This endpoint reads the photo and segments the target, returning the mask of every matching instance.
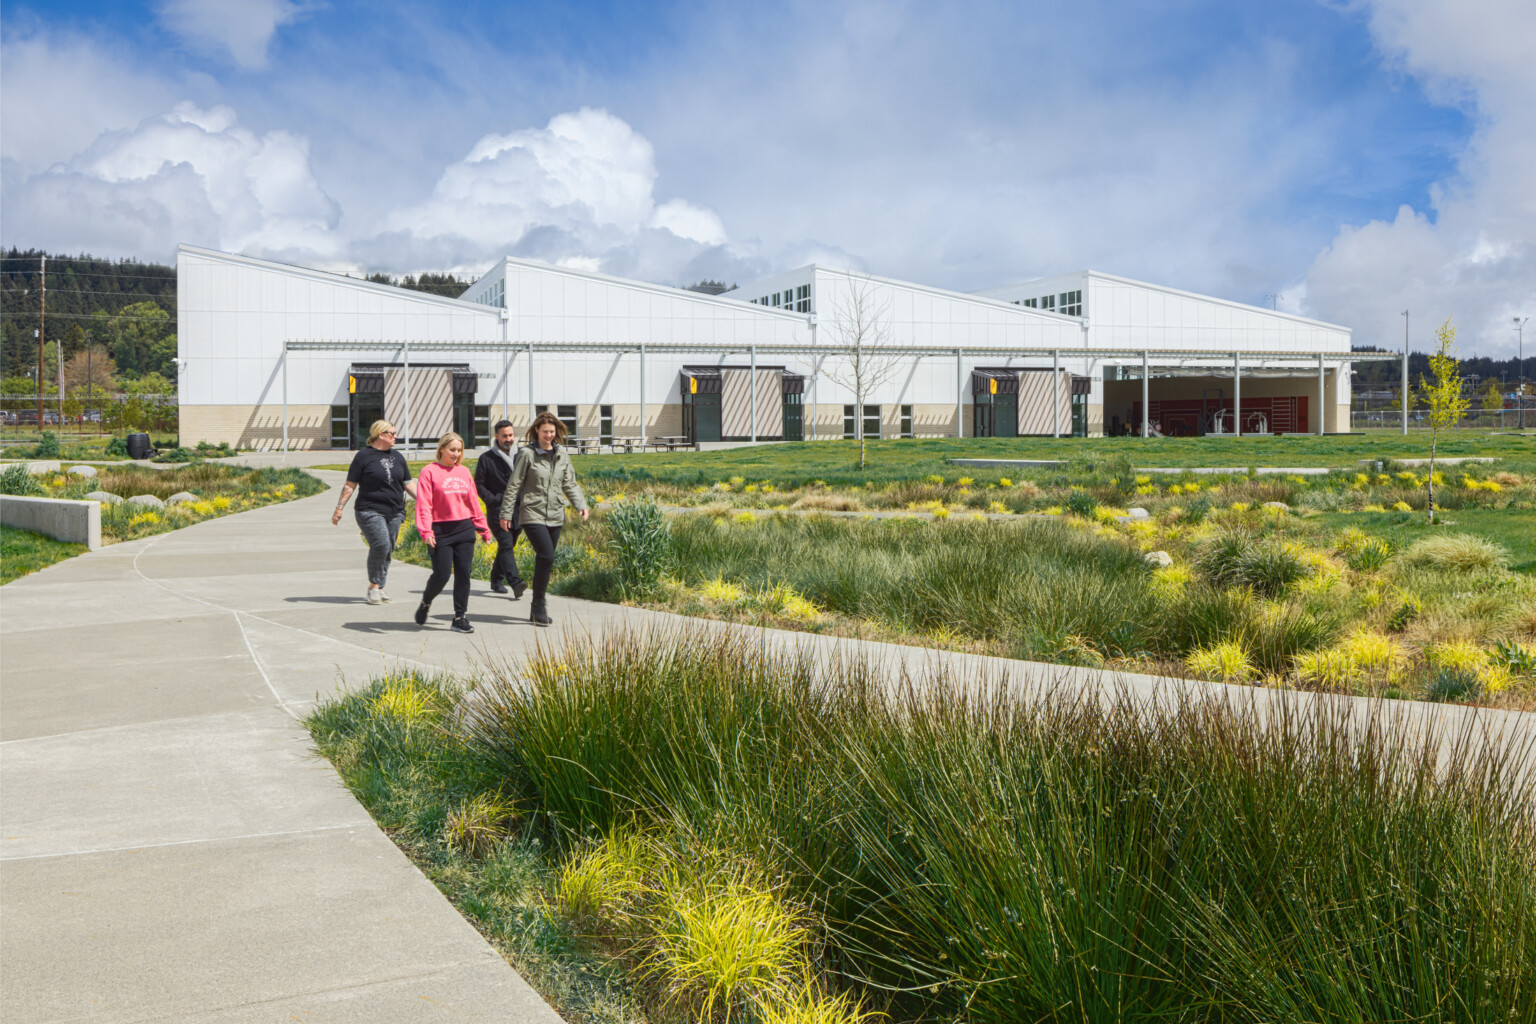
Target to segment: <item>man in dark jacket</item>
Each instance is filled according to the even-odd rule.
[[[494,444],[477,462],[475,477],[477,491],[486,508],[498,549],[492,568],[490,582],[492,590],[497,593],[505,593],[509,590],[506,581],[510,581],[513,599],[520,598],[527,587],[520,575],[515,555],[515,547],[520,530],[517,520],[513,519],[509,530],[502,530],[498,518],[509,478],[515,463],[516,447],[515,428],[510,421],[504,419],[496,423]]]

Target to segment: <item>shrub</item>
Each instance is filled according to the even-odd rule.
[[[643,597],[655,591],[666,567],[670,551],[670,527],[664,514],[654,500],[646,497],[620,503],[606,514],[611,550],[616,560],[618,586],[621,597]]]
[[[1244,535],[1234,531],[1226,531],[1214,538],[1197,556],[1194,562],[1194,569],[1211,584],[1222,587],[1247,586],[1262,596],[1273,597],[1283,595],[1298,581],[1311,576],[1314,570],[1306,561],[1302,550],[1292,544],[1274,541],[1254,542]]]
[[[36,476],[29,472],[26,465],[22,463],[14,463],[0,470],[0,494],[23,496],[40,496],[45,494],[46,490]]]
[[[1210,647],[1197,649],[1187,657],[1186,664],[1197,677],[1223,682],[1247,682],[1257,674],[1241,646],[1233,642],[1226,642]]]
[[[1435,671],[1426,690],[1425,699],[1434,702],[1468,702],[1477,700],[1483,693],[1483,684],[1475,672],[1460,667],[1443,667]]]
[[[1508,565],[1509,553],[1502,546],[1479,537],[1463,534],[1426,537],[1414,543],[1400,557],[1403,564],[1446,571],[1465,572],[1500,569]]]
[[[1070,513],[1089,520],[1094,519],[1098,504],[1097,500],[1087,491],[1073,490],[1064,502],[1065,509]]]
[[[449,849],[471,858],[480,858],[488,855],[502,842],[511,835],[511,827],[516,815],[515,804],[495,793],[478,793],[465,799],[447,815],[443,828],[443,839]]]
[[[675,876],[667,887],[658,911],[654,951],[647,966],[650,972],[683,997],[698,1001],[700,1021],[713,1020],[718,1009],[728,1022],[733,1010],[780,992],[806,971],[805,946],[809,938],[806,921],[774,892],[747,876],[700,882]]]
[[[126,437],[118,434],[110,439],[104,449],[106,455],[121,457],[128,457]]]
[[[1295,662],[1299,678],[1313,688],[1331,691],[1348,691],[1361,675],[1361,669],[1349,652],[1341,648],[1329,648],[1297,655]]]
[[[37,444],[32,453],[33,458],[48,459],[59,458],[62,450],[57,435],[51,431],[43,431]]]

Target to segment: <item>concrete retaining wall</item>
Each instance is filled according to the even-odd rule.
[[[101,548],[101,528],[100,503],[91,501],[0,495],[0,524],[49,536],[61,541],[86,544],[90,551]]]

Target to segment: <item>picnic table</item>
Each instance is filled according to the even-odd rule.
[[[602,441],[597,438],[570,438],[567,443],[567,447],[573,447],[578,454],[595,453],[600,453],[602,448]]]
[[[622,447],[626,453],[633,452],[636,447],[644,449],[645,441],[644,436],[624,436],[614,435],[610,441],[610,449],[615,453]]]
[[[679,435],[675,436],[657,436],[653,438],[651,444],[659,450],[671,451],[685,447],[694,447],[693,443],[685,436]]]

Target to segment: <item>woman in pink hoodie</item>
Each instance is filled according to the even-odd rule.
[[[432,600],[444,589],[451,570],[454,577],[454,615],[450,629],[463,633],[474,632],[466,617],[476,533],[487,543],[492,538],[471,474],[461,465],[465,445],[458,434],[450,432],[439,440],[436,460],[421,471],[418,480],[415,515],[418,532],[432,552],[433,571],[414,617],[417,625],[425,625]]]

